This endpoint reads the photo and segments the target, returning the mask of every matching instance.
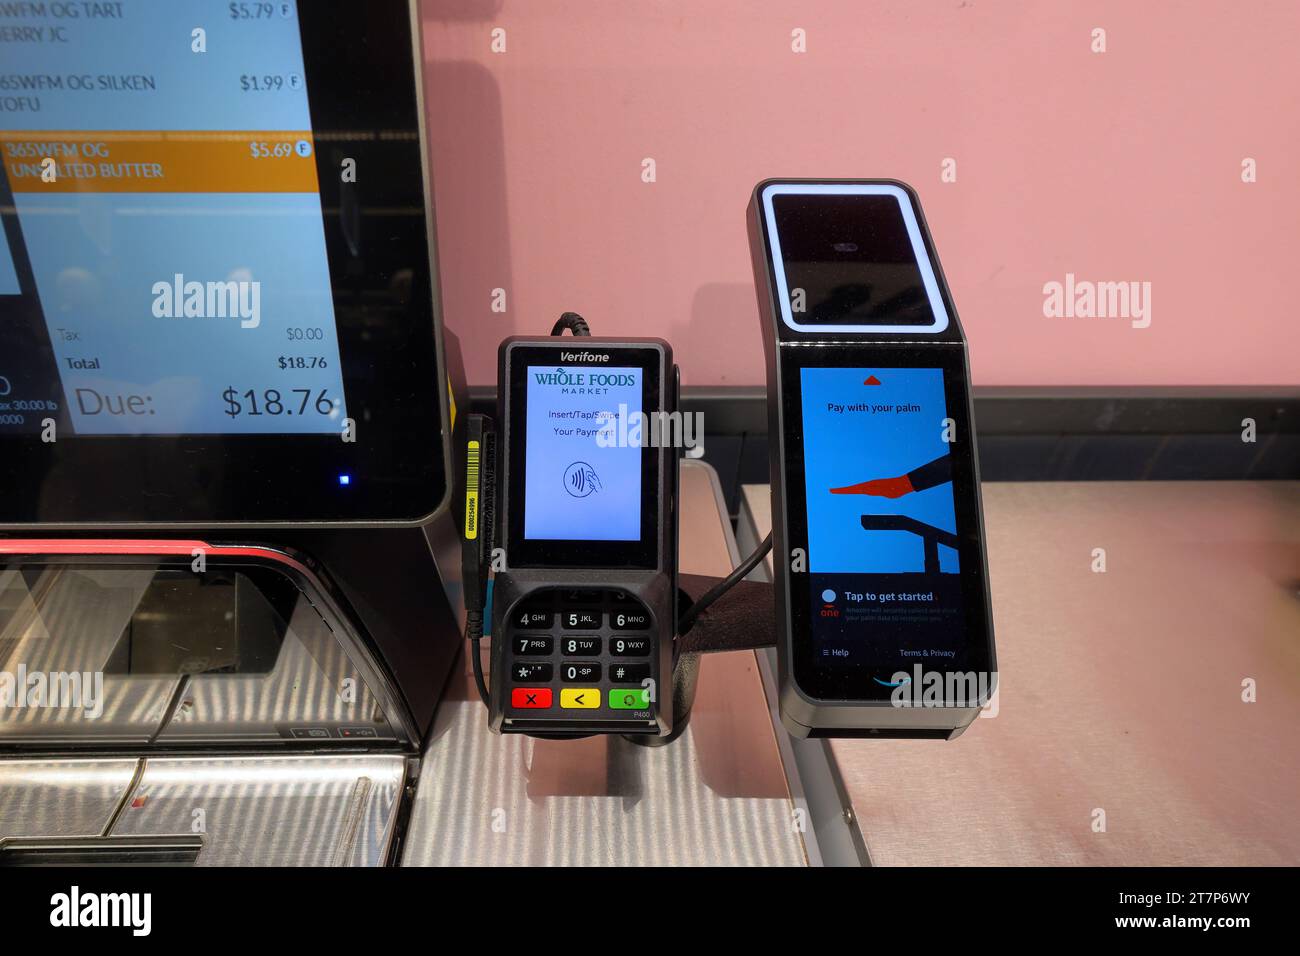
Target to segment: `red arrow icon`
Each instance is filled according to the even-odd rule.
[[[874,375],[870,375],[864,382],[864,385],[871,386],[878,386],[882,384],[878,378]]]

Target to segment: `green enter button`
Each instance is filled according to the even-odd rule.
[[[634,688],[632,689],[613,689],[608,692],[609,708],[617,710],[633,710],[650,709],[650,697],[648,688]]]

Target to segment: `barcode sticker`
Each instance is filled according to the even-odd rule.
[[[469,441],[467,445],[467,481],[465,519],[465,540],[475,540],[478,535],[479,511],[480,441]]]

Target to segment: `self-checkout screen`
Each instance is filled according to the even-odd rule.
[[[3,151],[3,237],[0,262],[0,434],[34,433],[52,419],[75,435],[338,434],[347,412],[296,3],[124,1],[0,4],[5,62],[0,79],[0,147]]]

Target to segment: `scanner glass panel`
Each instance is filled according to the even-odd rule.
[[[213,567],[197,574],[186,565],[78,565],[34,560],[0,565],[0,745],[35,746],[55,743],[234,744],[306,742],[327,746],[362,740],[394,740],[394,733],[373,693],[341,641],[312,602],[288,577],[265,567]]]
[[[813,332],[892,332],[938,334],[949,326],[949,318],[916,212],[906,190],[888,183],[860,184],[783,183],[763,188],[764,216],[782,320],[791,330]]]

